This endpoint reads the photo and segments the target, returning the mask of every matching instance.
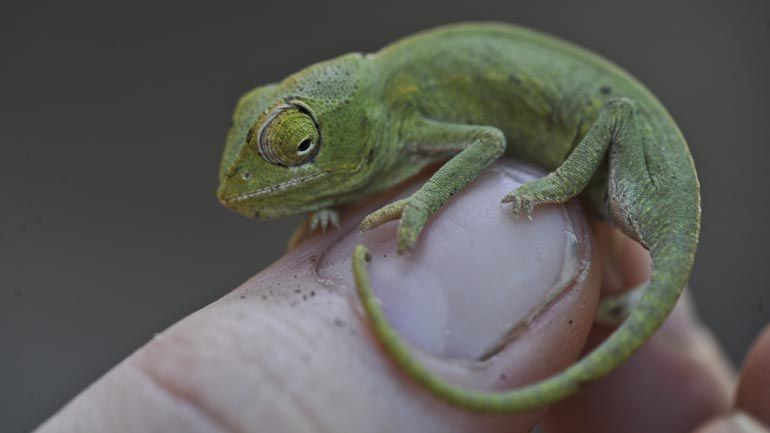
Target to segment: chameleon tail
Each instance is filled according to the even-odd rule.
[[[632,309],[628,318],[597,348],[575,364],[547,379],[509,391],[497,392],[487,392],[467,389],[452,385],[423,366],[410,352],[408,347],[387,320],[373,293],[365,263],[372,258],[364,246],[357,246],[353,255],[353,272],[361,301],[372,322],[373,330],[387,351],[409,376],[439,397],[459,407],[484,412],[517,412],[540,408],[577,392],[583,384],[604,376],[628,358],[660,327],[677,301],[689,275],[697,242],[698,232],[697,228],[693,231],[669,232],[654,239],[647,239],[653,261],[653,270],[642,297]],[[698,215],[689,216],[697,225]]]

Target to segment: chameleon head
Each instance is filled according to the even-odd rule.
[[[372,175],[368,157],[381,128],[377,111],[379,106],[372,96],[376,81],[367,59],[359,54],[351,54],[314,65],[287,78],[281,83],[259,87],[243,96],[237,105],[220,168],[218,198],[225,206],[248,217],[278,217],[331,207],[363,187]]]

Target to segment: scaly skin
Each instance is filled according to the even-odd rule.
[[[509,413],[541,407],[575,393],[583,384],[603,376],[623,362],[650,337],[668,316],[689,276],[698,239],[700,220],[699,186],[693,162],[681,132],[660,102],[638,81],[603,58],[563,41],[519,27],[491,24],[469,24],[443,27],[401,40],[372,55],[351,54],[307,68],[277,84],[260,87],[245,95],[238,104],[221,166],[219,198],[228,207],[249,217],[274,217],[306,212],[327,212],[340,204],[364,197],[402,182],[433,162],[446,161],[416,193],[369,215],[360,226],[365,230],[399,218],[398,251],[410,251],[427,219],[498,157],[504,154],[539,164],[552,172],[547,176],[524,185],[503,198],[516,212],[531,215],[533,207],[546,203],[562,203],[581,194],[594,216],[610,221],[650,250],[654,269],[642,295],[623,322],[605,342],[574,365],[549,379],[499,394],[468,390],[451,385],[422,366],[385,318],[373,294],[365,266],[368,254],[362,245],[355,249],[352,268],[361,300],[384,347],[414,380],[450,403],[473,410]]]

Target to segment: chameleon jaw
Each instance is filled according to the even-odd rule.
[[[329,174],[326,172],[322,172],[290,180],[279,184],[273,185],[259,189],[221,198],[220,201],[224,204],[236,203],[255,198],[256,197],[272,193],[282,191],[307,181]]]

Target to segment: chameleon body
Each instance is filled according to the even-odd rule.
[[[551,171],[548,176],[525,184],[502,199],[517,213],[531,214],[533,207],[546,203],[562,203],[580,194],[594,216],[611,222],[650,251],[654,267],[640,299],[635,303],[624,321],[605,342],[568,369],[542,381],[506,392],[487,392],[456,387],[424,368],[388,323],[374,297],[364,263],[370,258],[363,245],[353,253],[353,271],[360,296],[375,332],[389,354],[415,380],[449,403],[477,411],[512,412],[542,407],[576,392],[581,385],[603,376],[624,361],[652,335],[669,314],[689,276],[698,240],[700,220],[699,184],[688,146],[674,121],[654,95],[630,75],[603,58],[561,40],[523,28],[497,24],[466,24],[443,27],[405,38],[373,54],[350,54],[308,67],[276,84],[259,87],[240,98],[221,164],[219,198],[228,207],[249,217],[270,217],[315,212],[315,222],[331,221],[334,207],[394,186],[435,162],[445,162],[418,191],[367,216],[360,226],[365,230],[399,218],[398,251],[410,251],[427,219],[502,154],[533,162]]]

